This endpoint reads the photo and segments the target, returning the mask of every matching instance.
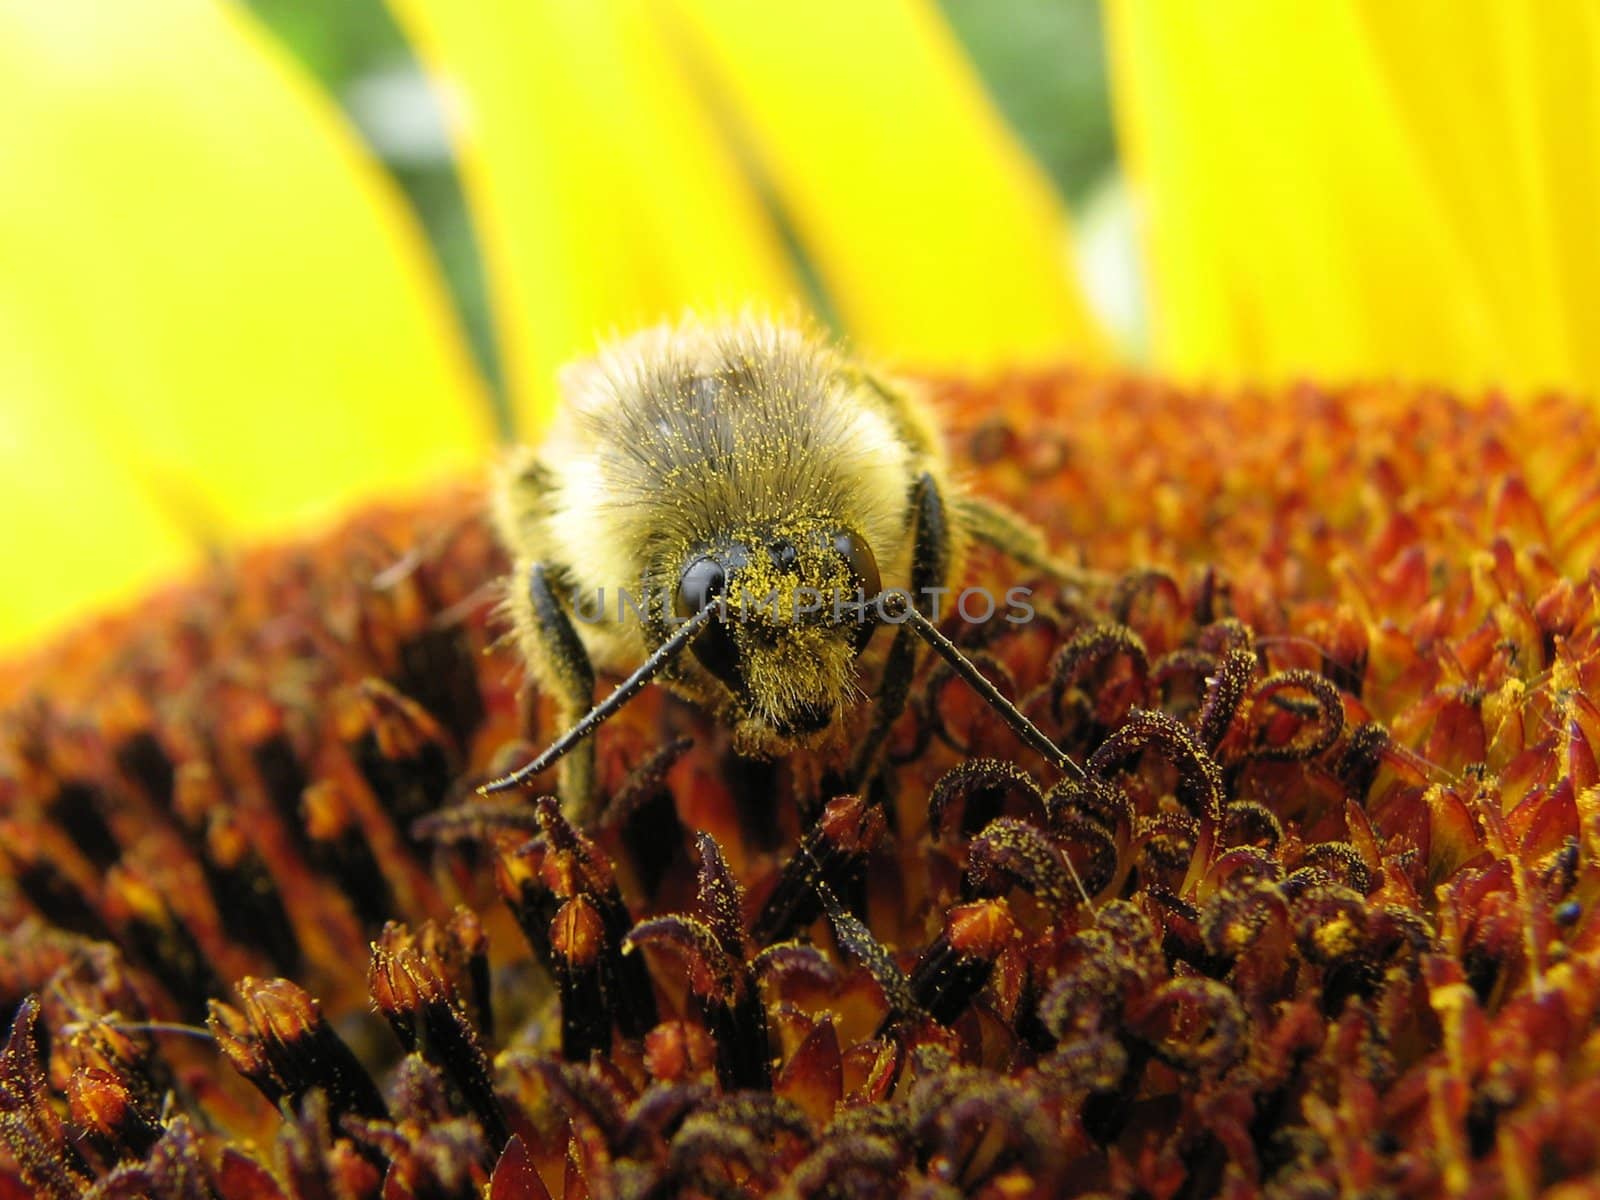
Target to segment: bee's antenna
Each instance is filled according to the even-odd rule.
[[[884,593],[884,600],[896,604],[914,630],[976,691],[987,701],[1015,734],[1059,769],[1081,782],[1086,777],[1080,765],[1057,746],[986,678],[961,650],[899,593]]]
[[[633,698],[665,665],[685,648],[717,611],[722,602],[717,596],[687,620],[630,675],[559,738],[533,760],[509,774],[484,784],[477,789],[479,794],[487,795],[516,787],[525,780],[545,770],[565,755]]]
[[[991,705],[1006,724],[1019,738],[1042,755],[1058,769],[1080,781],[1086,778],[1083,768],[1053,742],[989,681],[969,658],[927,618],[921,614],[903,593],[888,592],[882,598],[897,606],[911,626],[957,674]],[[1088,893],[1070,857],[1063,853],[1063,859],[1091,917],[1094,912]]]

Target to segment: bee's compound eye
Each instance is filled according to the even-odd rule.
[[[675,604],[678,615],[683,618],[691,617],[724,593],[727,586],[727,571],[722,562],[707,555],[695,559],[685,568],[680,577]],[[690,645],[691,651],[704,667],[732,688],[740,687],[739,653],[732,633],[720,614],[711,620]]]
[[[854,586],[861,590],[868,599],[875,597],[881,589],[881,580],[875,558],[869,546],[854,532],[842,531],[835,534],[833,541],[834,549],[845,561],[850,571]]]
[[[724,591],[727,580],[726,571],[721,563],[709,557],[699,557],[690,563],[681,574],[677,591],[675,607],[678,616],[684,618],[692,617]]]
[[[860,599],[867,602],[852,610],[851,618],[856,624],[853,648],[858,655],[864,650],[876,626],[873,616],[874,609],[871,602],[881,590],[881,578],[875,558],[866,542],[852,531],[839,531],[833,538],[833,548],[845,561],[850,572],[853,586],[858,590]]]
[[[713,618],[689,646],[695,657],[703,666],[731,689],[738,691],[742,685],[742,673],[740,669],[740,655],[731,630],[723,620]]]

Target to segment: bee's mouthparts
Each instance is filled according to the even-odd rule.
[[[772,721],[774,729],[783,736],[794,736],[814,733],[827,727],[833,721],[833,711],[831,707],[819,704],[806,704],[794,708],[785,718]]]

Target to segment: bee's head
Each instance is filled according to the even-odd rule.
[[[880,577],[872,551],[856,533],[814,522],[755,530],[696,551],[682,567],[677,583],[676,610],[684,618],[717,600],[717,614],[689,647],[696,662],[726,690],[738,748],[747,753],[776,753],[815,742],[834,722],[857,689],[855,660],[872,636]]]

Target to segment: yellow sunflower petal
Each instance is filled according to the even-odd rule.
[[[153,503],[103,441],[59,397],[76,394],[83,355],[76,347],[51,344],[48,330],[39,329],[0,294],[0,379],[5,382],[0,404],[0,506],[4,513],[3,566],[5,585],[0,588],[0,652],[10,652],[99,608],[129,600],[141,589],[190,565],[197,553],[193,540]]]
[[[1518,386],[1554,384],[1600,388],[1600,344],[1592,334],[1600,295],[1600,12],[1595,0],[1553,5],[1504,4],[1496,0],[1430,0],[1414,4],[1366,4],[1361,28],[1386,86],[1394,92],[1410,144],[1457,240],[1466,252],[1508,363],[1508,378]]]
[[[747,0],[676,0],[674,8],[692,27],[691,46],[704,56],[733,119],[746,129],[850,333],[867,348],[929,365],[973,367],[1099,352],[1101,342],[1072,279],[1067,215],[1042,174],[1010,133],[934,6],[924,0],[808,0],[804,3],[751,3]]]
[[[758,196],[668,48],[647,4],[558,0],[390,0],[425,62],[440,79],[459,123],[463,177],[485,256],[513,402],[524,429],[536,428],[553,396],[555,370],[572,356],[592,351],[596,335],[675,315],[687,307],[722,309],[750,304],[785,307],[798,296],[784,250]]]
[[[1267,0],[1201,7],[1176,0],[1111,0],[1108,30],[1123,151],[1137,189],[1153,286],[1155,347],[1159,364],[1182,374],[1256,378],[1309,374],[1331,377],[1392,372],[1468,386],[1600,385],[1600,347],[1581,333],[1600,300],[1600,241],[1592,235],[1600,188],[1600,23],[1595,5],[1507,5],[1494,1],[1285,5]]]
[[[90,538],[105,548],[107,585],[135,547],[182,528],[196,544],[318,519],[358,497],[405,487],[479,461],[489,442],[488,409],[421,239],[396,193],[323,98],[269,41],[240,5],[203,0],[52,0],[51,4],[0,0],[0,261],[0,306],[24,316],[29,342],[0,361],[0,393],[22,431],[50,426],[59,440],[67,415],[105,455],[85,454],[91,470],[116,461],[118,476],[76,527],[72,506],[38,519],[59,532],[65,563],[86,561]],[[10,588],[51,576],[7,538],[4,573]],[[11,477],[0,479],[0,505],[9,512],[31,493]],[[165,517],[158,522],[148,499],[111,502],[130,478],[155,500]]]

